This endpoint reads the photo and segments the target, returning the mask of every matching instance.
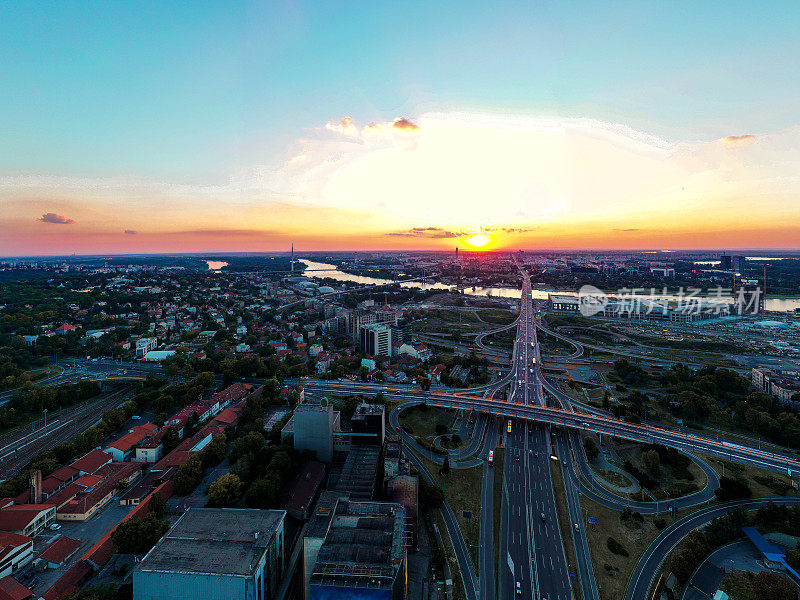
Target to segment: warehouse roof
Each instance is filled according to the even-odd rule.
[[[178,520],[164,537],[145,557],[137,567],[138,571],[148,571],[250,575],[286,517],[286,512],[276,510],[190,508]]]

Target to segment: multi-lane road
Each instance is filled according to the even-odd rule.
[[[503,500],[501,523],[500,598],[547,598],[551,600],[567,600],[573,597],[550,470],[550,434],[548,426],[525,420],[520,421],[511,419],[506,424]],[[545,403],[541,382],[540,355],[536,333],[536,320],[530,292],[530,282],[527,274],[523,273],[522,298],[513,358],[510,404],[542,407]]]

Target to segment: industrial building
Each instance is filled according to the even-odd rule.
[[[322,404],[303,403],[298,405],[291,420],[284,428],[282,432],[282,438],[292,433],[294,437],[294,448],[299,451],[309,450],[316,452],[316,459],[330,464],[333,457],[334,447],[334,432],[340,431],[340,411],[335,411],[330,403],[323,399]]]
[[[351,442],[354,445],[361,445],[365,444],[382,446],[385,438],[385,407],[380,404],[370,404],[363,402],[357,406],[350,420],[352,425]]]
[[[586,304],[584,316],[595,316],[601,318],[609,318],[654,321],[691,322],[727,316],[731,313],[731,306],[727,300],[692,296],[678,299],[664,299],[642,294],[638,295],[620,296],[619,298],[605,297],[601,298],[595,303]],[[552,294],[548,297],[550,310],[574,314],[582,312],[581,297],[576,295]]]
[[[284,566],[284,524],[287,512],[276,510],[189,508],[136,567],[133,574],[133,600],[157,600],[165,598],[176,600],[268,600],[274,596],[279,586]]]
[[[382,600],[403,600],[406,593],[406,524],[405,509],[398,503],[352,501],[344,494],[326,492],[320,500],[304,536],[304,566],[305,600],[371,599]]]
[[[372,445],[353,445],[350,450],[342,466],[334,465],[331,470],[328,487],[339,492],[348,492],[351,498],[368,500],[374,498],[379,471],[381,447]]]

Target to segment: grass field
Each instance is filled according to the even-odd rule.
[[[600,587],[600,599],[605,600],[618,600],[623,597],[631,574],[640,556],[660,530],[653,524],[653,517],[645,516],[640,524],[631,519],[623,524],[619,517],[620,513],[581,496],[581,505],[585,513],[598,519],[594,530],[589,526],[586,531],[596,579]],[[607,544],[610,537],[620,543],[629,556],[625,557],[612,552]],[[671,517],[664,515],[662,516],[669,524]]]
[[[414,436],[423,437],[435,435],[437,425],[442,425],[448,428],[453,421],[454,417],[453,412],[438,408],[424,408],[419,406],[415,406],[401,412],[399,418],[400,425]]]
[[[484,321],[500,325],[506,325],[512,323],[517,317],[517,315],[508,311],[492,309],[494,310],[485,310],[480,312],[480,318]]]
[[[551,473],[555,498],[558,514],[559,525],[566,555],[567,561],[568,573],[577,573],[577,563],[573,541],[572,533],[573,525],[571,521],[568,507],[562,470],[560,462],[550,461]],[[581,600],[583,596],[578,576],[572,578],[573,597],[577,600]]]
[[[791,487],[791,482],[788,477],[775,472],[712,457],[704,456],[705,460],[721,475],[746,480],[750,487],[753,497],[761,497],[778,496],[795,497],[799,495],[797,490]]]
[[[427,459],[423,459],[427,468],[443,491],[446,498],[454,512],[460,528],[467,544],[474,567],[477,571],[479,565],[478,556],[480,541],[480,494],[482,478],[482,467],[480,466],[469,469],[452,470],[446,475],[440,474],[440,467]],[[468,523],[464,515],[464,510],[472,512]]]
[[[500,541],[502,506],[503,484],[504,452],[504,448],[498,448],[495,450],[494,461],[494,538],[494,564],[500,564],[499,560],[500,552]],[[500,578],[496,578],[496,594],[499,593],[499,584]]]

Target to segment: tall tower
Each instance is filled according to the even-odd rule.
[[[290,261],[290,269],[292,276],[294,272],[294,259],[293,242],[291,246]]]

